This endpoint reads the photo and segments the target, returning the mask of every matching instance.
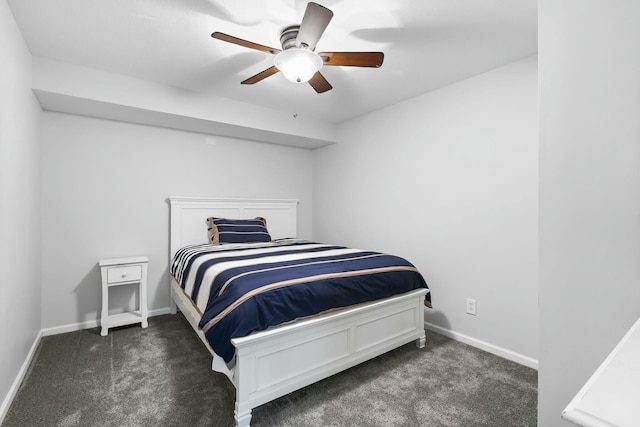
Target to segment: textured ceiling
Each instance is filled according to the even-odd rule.
[[[532,0],[326,0],[317,2],[334,11],[334,17],[317,46],[316,51],[384,51],[385,62],[380,69],[337,67],[325,67],[322,72],[335,89],[323,94],[316,94],[308,84],[294,84],[277,74],[254,85],[240,85],[241,81],[272,65],[274,56],[212,39],[210,33],[219,31],[261,44],[279,48],[279,33],[283,27],[301,22],[307,2],[294,0],[249,1],[245,0],[8,0],[31,53],[35,56],[124,75],[337,123],[504,65],[537,52],[537,1]]]

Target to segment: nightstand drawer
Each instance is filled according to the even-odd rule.
[[[113,284],[134,281],[139,281],[142,277],[142,265],[134,265],[132,266],[123,266],[108,268],[107,271],[107,284]]]

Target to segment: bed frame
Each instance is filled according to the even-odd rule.
[[[258,406],[356,365],[412,341],[421,349],[425,346],[426,338],[424,328],[424,301],[427,290],[423,289],[296,322],[231,340],[236,349],[235,367],[230,371],[212,350],[198,326],[199,315],[173,278],[171,278],[171,313],[175,314],[178,306],[214,358],[212,368],[227,375],[236,388],[235,419],[237,427],[249,427],[252,409]],[[170,259],[179,248],[188,244],[207,243],[205,219],[211,216],[245,219],[260,216],[265,218],[272,238],[296,237],[297,200],[251,199],[224,199],[185,197],[170,197]]]

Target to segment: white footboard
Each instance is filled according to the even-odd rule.
[[[414,340],[419,348],[425,345],[424,316],[424,299],[427,291],[423,289],[399,296],[283,327],[231,340],[236,348],[236,401],[235,416],[237,427],[249,427],[253,408],[363,362]]]

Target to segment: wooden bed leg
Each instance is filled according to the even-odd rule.
[[[426,344],[426,335],[423,335],[415,341],[417,348],[424,348]]]
[[[236,407],[234,415],[235,420],[236,424],[236,427],[250,427],[250,422],[252,413],[251,409],[245,411],[244,413],[240,414],[238,410],[238,406],[236,402]]]
[[[236,427],[250,427],[250,423],[252,414],[252,407],[249,403],[249,392],[250,388],[249,379],[249,371],[252,367],[251,365],[247,365],[247,361],[244,360],[243,351],[236,346],[236,356],[235,375],[236,375],[234,384],[236,388],[236,393],[234,417],[235,419]],[[252,359],[248,359],[248,361],[253,361]]]
[[[173,298],[173,296],[171,296],[170,299],[170,314],[176,314],[177,312],[177,306],[175,301]]]

